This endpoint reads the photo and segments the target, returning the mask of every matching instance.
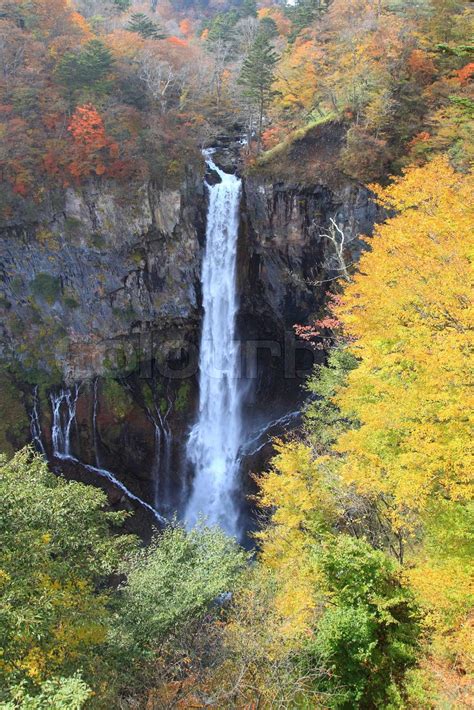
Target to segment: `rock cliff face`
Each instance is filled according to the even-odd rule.
[[[347,183],[341,187],[331,189],[322,183],[304,188],[283,183],[273,184],[257,176],[245,181],[242,221],[240,287],[242,295],[240,317],[242,335],[246,339],[258,339],[274,343],[274,352],[282,353],[281,357],[270,357],[268,352],[263,354],[262,374],[256,384],[256,401],[286,397],[297,390],[302,378],[297,376],[297,371],[310,369],[313,355],[300,343],[295,342],[293,324],[307,322],[309,318],[322,313],[326,295],[332,281],[344,275],[344,270],[358,258],[363,247],[359,235],[370,235],[379,212],[368,190],[361,186]]]
[[[159,330],[165,341],[178,341],[195,327],[198,317],[200,250],[204,237],[204,191],[200,176],[189,176],[181,191],[159,191],[151,185],[141,185],[128,193],[109,184],[90,185],[81,191],[68,189],[59,208],[52,207],[37,223],[7,225],[0,233],[2,250],[3,304],[6,309],[6,330],[4,342],[12,344],[20,361],[28,361],[29,347],[18,349],[19,336],[26,339],[25,345],[36,345],[36,357],[43,355],[45,367],[55,365],[66,381],[76,381],[104,373],[111,356],[121,342],[125,349],[132,334],[145,332],[152,327]],[[53,333],[65,342],[50,342]],[[172,326],[180,326],[181,333],[177,336]]]
[[[51,395],[59,392],[62,387],[80,383],[75,420],[70,432],[72,453],[87,463],[104,465],[133,480],[130,484],[147,498],[153,500],[153,479],[162,452],[156,451],[159,426],[169,428],[167,418],[173,417],[176,431],[185,426],[184,415],[193,399],[195,382],[172,377],[185,352],[196,353],[200,318],[200,262],[205,233],[206,196],[201,175],[189,174],[181,190],[158,191],[152,184],[125,189],[101,181],[79,190],[68,189],[57,202],[42,210],[35,222],[9,222],[0,229],[2,285],[1,289],[3,362],[2,389],[13,402],[19,396],[26,411],[13,425],[5,415],[4,446],[20,447],[29,437],[28,415],[33,407],[31,395],[33,385],[39,384],[39,409],[43,443],[50,456],[53,452]]]
[[[23,219],[0,228],[2,284],[0,304],[4,312],[2,334],[5,390],[14,399],[16,390],[25,410],[24,420],[13,426],[7,421],[6,442],[16,447],[30,437],[27,416],[33,411],[32,388],[38,383],[38,404],[43,442],[49,454],[53,451],[51,438],[52,416],[50,397],[66,386],[81,383],[71,435],[71,451],[83,461],[112,469],[136,492],[151,502],[161,495],[153,481],[168,476],[167,507],[176,505],[187,483],[182,475],[183,443],[195,410],[197,391],[197,365],[200,319],[200,266],[205,235],[206,193],[201,175],[189,174],[180,190],[159,190],[151,184],[125,189],[101,181],[80,190],[69,189],[33,222]],[[361,252],[357,234],[370,232],[378,213],[366,189],[348,183],[336,189],[317,183],[309,188],[269,182],[257,175],[244,179],[239,250],[239,287],[241,302],[238,325],[249,383],[247,405],[249,428],[283,412],[298,397],[301,381],[295,371],[311,367],[312,356],[295,348],[292,325],[320,311],[328,285]]]
[[[325,294],[324,283],[328,283],[331,278],[341,276],[342,269],[331,234],[331,217],[344,234],[343,257],[346,265],[358,258],[362,245],[357,236],[371,233],[377,214],[377,208],[371,200],[368,190],[360,186],[348,184],[336,191],[319,183],[307,189],[282,183],[278,184],[265,183],[254,178],[246,181],[244,219],[246,240],[242,243],[243,259],[248,268],[241,273],[244,293],[246,297],[244,307],[252,311],[252,301],[259,306],[261,302],[282,322],[290,325],[297,319],[304,320],[316,303],[320,304]],[[337,231],[335,236],[338,246],[343,238]],[[259,297],[255,298],[256,286]]]

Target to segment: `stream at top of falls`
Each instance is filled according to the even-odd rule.
[[[205,156],[208,167],[220,177],[220,183],[208,185],[209,195],[205,248],[201,277],[204,312],[200,348],[199,371],[199,407],[197,419],[191,430],[187,444],[187,455],[194,468],[194,480],[185,513],[186,524],[191,528],[201,517],[209,525],[217,525],[233,536],[239,536],[239,508],[237,498],[239,463],[239,451],[242,435],[240,372],[240,351],[236,336],[236,318],[238,307],[236,279],[237,251],[241,181],[237,176],[225,173],[212,160],[212,151],[206,151]]]

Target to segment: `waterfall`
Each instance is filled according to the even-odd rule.
[[[171,510],[170,464],[171,460],[171,434],[166,422],[162,425],[154,420],[154,460],[152,472],[154,484],[154,504],[155,508],[165,510]]]
[[[32,441],[39,452],[46,456],[45,448],[42,439],[42,434],[39,413],[39,406],[38,385],[35,385],[33,392],[33,407],[30,416],[30,430]]]
[[[109,471],[103,468],[97,467],[82,463],[75,458],[71,456],[69,458],[73,461],[81,465],[90,472],[106,479],[125,494],[125,496],[134,501],[147,510],[152,513],[157,522],[163,525],[165,525],[169,522],[150,505],[134,494],[118,479]]]
[[[61,390],[56,394],[51,393],[50,398],[52,409],[52,439],[53,455],[58,458],[68,460],[81,466],[88,471],[98,476],[106,479],[125,494],[129,499],[133,500],[153,514],[155,520],[161,524],[167,524],[166,519],[156,511],[153,507],[131,492],[114,474],[98,465],[94,466],[83,463],[71,454],[70,434],[72,424],[76,416],[76,408],[79,391],[79,385],[75,385],[73,391],[67,388]],[[94,426],[97,409],[96,387],[94,387]]]
[[[198,418],[190,433],[187,445],[187,453],[195,472],[192,490],[185,514],[187,525],[193,526],[201,514],[209,524],[218,524],[231,535],[237,535],[239,511],[235,499],[239,466],[238,457],[241,435],[241,401],[238,377],[240,373],[240,352],[235,337],[235,322],[237,309],[236,278],[238,223],[241,183],[238,177],[225,173],[214,164],[208,152],[206,156],[207,165],[220,176],[221,182],[209,187],[209,200],[205,250],[201,275],[204,313],[200,349],[199,375],[200,381],[200,397]]]
[[[79,391],[79,385],[75,385],[72,393],[70,389],[61,389],[58,394],[50,394],[53,418],[52,425],[52,439],[53,455],[59,458],[71,458],[71,446],[70,441],[71,427],[76,415],[76,407]]]
[[[301,417],[301,408],[282,415],[278,418],[266,423],[253,433],[242,445],[240,452],[241,456],[252,456],[257,453],[273,440],[274,436],[270,434],[271,430],[278,428],[287,428]]]
[[[92,430],[94,451],[95,461],[96,466],[100,468],[100,458],[98,448],[98,436],[97,421],[98,399],[98,383],[99,379],[97,376],[94,380],[93,389],[93,401],[92,424]]]
[[[147,414],[154,427],[154,459],[152,471],[154,486],[154,504],[155,508],[164,510],[171,509],[171,486],[170,473],[172,437],[168,422],[168,418],[170,414],[172,406],[172,402],[166,399],[166,411],[161,411],[161,403],[154,402],[153,408],[146,407]]]
[[[155,508],[161,507],[165,510],[171,510],[172,506],[171,493],[171,451],[172,439],[170,429],[165,419],[163,423],[162,436],[161,474],[155,489]]]
[[[153,503],[155,510],[160,510],[167,514],[173,511],[171,496],[171,472],[172,434],[168,421],[172,408],[172,403],[167,390],[164,397],[160,399],[156,382],[150,382],[151,400],[150,404],[144,403],[144,408],[147,416],[154,428],[154,455],[151,472],[154,486],[153,495]],[[133,398],[134,394],[133,388],[125,377],[121,381],[122,386],[128,390]]]

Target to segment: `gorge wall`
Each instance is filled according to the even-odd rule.
[[[337,188],[331,188],[315,179],[314,185],[302,187],[282,182],[276,184],[256,176],[244,181],[245,191],[242,216],[243,224],[241,246],[241,301],[240,316],[244,337],[279,341],[282,350],[289,347],[302,347],[294,342],[293,324],[306,323],[310,317],[322,312],[330,282],[342,275],[342,268],[331,239],[331,218],[335,221],[344,234],[343,258],[345,266],[357,260],[364,243],[357,236],[371,233],[378,211],[366,188],[348,182]],[[275,376],[272,368],[258,380],[259,396],[271,386],[271,378]],[[285,363],[279,358],[273,365],[281,371]],[[287,356],[287,366],[292,358],[291,351]],[[287,386],[294,389],[295,383],[290,381]]]
[[[25,217],[4,224],[0,230],[2,283],[2,386],[7,428],[2,434],[6,446],[17,448],[31,439],[30,426],[34,386],[38,385],[38,409],[42,439],[47,452],[52,455],[50,395],[64,386],[80,384],[75,417],[71,430],[71,449],[81,461],[113,470],[130,489],[151,503],[157,495],[156,478],[168,477],[172,484],[162,505],[164,512],[179,505],[187,484],[183,457],[184,445],[197,402],[197,363],[201,310],[200,276],[207,198],[202,175],[189,171],[180,189],[168,190],[151,185],[120,187],[100,180],[80,190],[70,188],[42,209],[34,222]],[[295,371],[311,367],[309,353],[296,351],[292,326],[321,311],[330,280],[340,275],[341,265],[329,236],[332,218],[345,234],[344,259],[347,264],[356,259],[362,247],[356,235],[370,232],[378,212],[366,188],[347,182],[331,188],[316,179],[309,188],[271,181],[255,173],[243,180],[238,262],[239,336],[246,348],[245,372],[249,379],[246,412],[250,439],[253,430],[293,408],[300,397],[302,378]],[[65,474],[93,481],[93,476],[66,462],[54,462]],[[113,503],[124,499],[107,485]]]

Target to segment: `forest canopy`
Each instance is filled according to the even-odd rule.
[[[463,171],[472,159],[472,48],[470,37],[473,16],[468,2],[438,0],[401,3],[364,0],[320,2],[305,0],[286,6],[248,2],[225,5],[164,2],[153,8],[126,3],[82,1],[75,6],[63,0],[3,1],[0,17],[1,47],[3,70],[0,82],[1,175],[6,188],[1,207],[5,216],[28,203],[41,204],[45,188],[67,187],[96,176],[122,181],[150,179],[180,181],[187,157],[199,161],[197,150],[210,136],[238,125],[248,134],[247,161],[278,172],[292,171],[291,148],[326,121],[336,121],[344,127],[344,138],[334,155],[339,171],[362,181],[377,179],[411,161],[422,161],[441,150]],[[305,181],[313,159],[310,154],[300,167],[296,178]],[[83,132],[73,128],[81,116]]]
[[[108,708],[266,708],[403,709],[468,708],[473,706],[473,504],[472,387],[474,332],[472,299],[473,223],[473,7],[462,0],[297,0],[290,4],[268,0],[164,0],[148,3],[123,0],[0,0],[0,216],[7,229],[36,221],[47,202],[60,212],[61,196],[93,185],[113,184],[124,201],[133,186],[177,190],[191,171],[203,175],[202,149],[223,138],[238,144],[238,173],[262,183],[304,190],[309,185],[354,186],[369,195],[379,220],[355,261],[345,246],[343,230],[333,218],[322,238],[337,264],[336,276],[321,282],[325,305],[295,326],[295,334],[318,353],[317,364],[306,382],[301,426],[273,441],[275,452],[266,470],[253,475],[251,502],[258,520],[250,554],[220,530],[202,524],[189,532],[175,520],[145,543],[125,531],[131,512],[111,512],[110,500],[100,489],[55,475],[41,455],[28,446],[12,454],[8,436],[0,438],[0,703],[5,710]],[[32,282],[32,294],[53,311],[61,290],[61,279],[40,272]],[[139,397],[152,424],[168,409],[167,391]],[[21,420],[11,367],[1,417]],[[116,427],[123,402],[111,377],[106,394],[118,413],[106,426]],[[191,406],[187,384],[176,397],[183,412]],[[28,432],[32,423],[24,416],[17,429]],[[41,337],[55,341],[59,331],[46,330]],[[136,247],[134,275],[144,257]],[[162,239],[153,214],[153,238]],[[143,279],[156,278],[149,266]]]

